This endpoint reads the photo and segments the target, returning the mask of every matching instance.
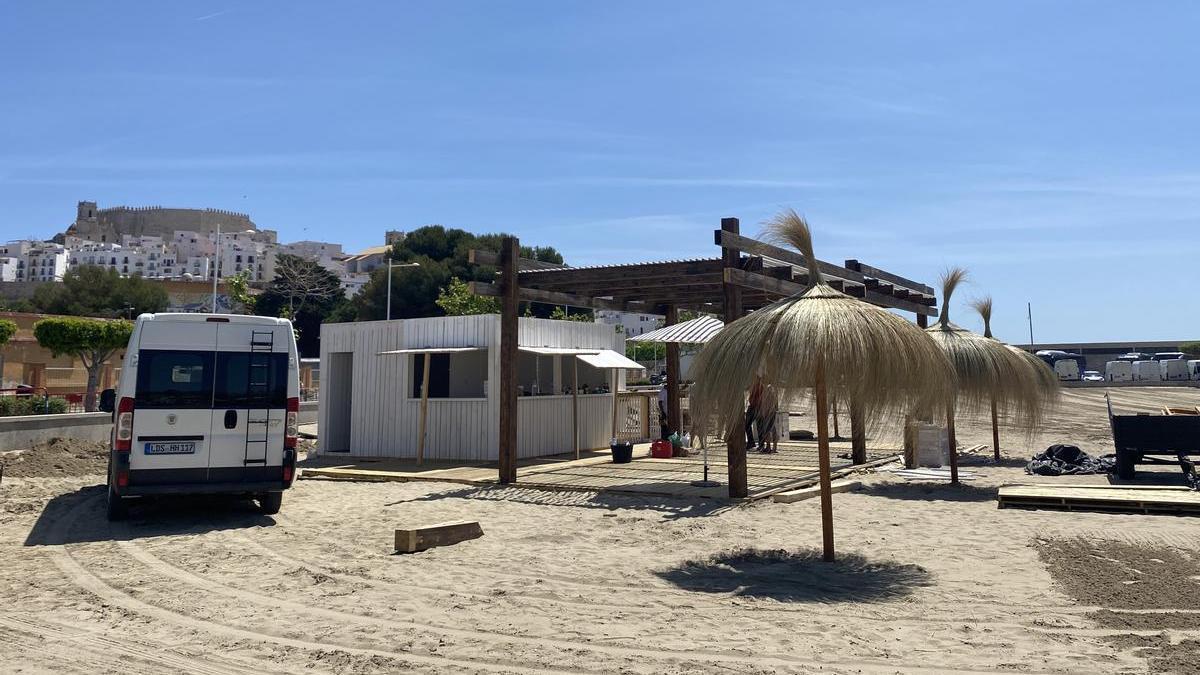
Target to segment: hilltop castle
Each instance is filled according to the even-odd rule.
[[[247,214],[217,209],[207,209],[165,208],[160,206],[134,207],[119,206],[100,210],[94,201],[79,201],[76,220],[65,232],[65,236],[74,236],[88,241],[120,243],[123,235],[140,236],[158,236],[169,240],[175,231],[190,231],[205,235],[213,234],[219,225],[222,232],[241,232],[258,229]]]

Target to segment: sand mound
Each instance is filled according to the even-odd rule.
[[[106,471],[109,448],[108,443],[57,438],[30,448],[0,454],[0,462],[5,477],[55,477],[93,475],[102,474]]]

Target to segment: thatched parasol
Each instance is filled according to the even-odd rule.
[[[1006,345],[953,324],[949,319],[951,298],[956,288],[966,277],[966,271],[955,267],[945,273],[942,278],[943,298],[939,323],[925,330],[945,352],[956,372],[956,395],[946,401],[946,413],[952,483],[958,483],[955,419],[956,410],[979,411],[991,404],[1008,413],[1013,424],[1031,430],[1040,424],[1045,403],[1041,382],[1027,367],[1027,362]]]
[[[1015,377],[1027,377],[1031,379],[1032,385],[1029,390],[1036,393],[1036,397],[1039,401],[1038,410],[1043,410],[1058,397],[1059,389],[1059,382],[1055,374],[1042,363],[1036,356],[1010,345],[1004,345],[1020,361],[1023,368],[1015,369],[1010,376]],[[971,301],[971,306],[978,312],[984,323],[984,337],[994,339],[990,325],[993,309],[993,302],[990,296]],[[995,462],[999,462],[1001,458],[998,424],[998,414],[997,403],[993,397],[990,408]]]
[[[742,431],[746,392],[757,377],[780,392],[782,401],[788,400],[788,392],[815,391],[824,552],[826,561],[834,557],[831,501],[828,420],[828,396],[854,401],[874,417],[893,412],[903,415],[916,408],[951,398],[954,374],[945,356],[918,327],[889,312],[836,291],[824,282],[813,252],[811,234],[806,221],[790,209],[767,223],[771,238],[799,249],[807,261],[809,285],[802,293],[777,302],[730,323],[707,344],[693,362],[694,383],[690,395],[694,419],[716,424],[726,437]]]

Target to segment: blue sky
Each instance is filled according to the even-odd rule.
[[[995,296],[997,336],[1026,343],[1025,302],[1032,301],[1037,342],[1200,338],[1194,305],[1200,248],[1199,5],[1181,2],[829,3],[775,2],[511,2],[362,3],[288,2],[5,3],[0,12],[0,238],[48,237],[71,222],[76,200],[247,210],[259,226],[279,230],[281,239],[341,240],[349,251],[382,242],[383,231],[437,223],[477,231],[511,230],[528,243],[555,245],[573,265],[717,255],[711,235],[721,216],[737,216],[751,235],[777,209],[790,206],[809,217],[821,259],[855,259],[931,283],[947,265],[966,265],[974,277],[951,310],[956,322],[979,328],[964,302],[985,292]]]

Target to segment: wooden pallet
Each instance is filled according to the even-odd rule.
[[[1000,508],[1043,508],[1088,511],[1101,511],[1151,513],[1167,513],[1183,515],[1200,515],[1200,492],[1169,487],[1157,488],[1150,486],[1121,487],[1087,486],[1015,485],[1000,487],[998,494],[998,504]]]

